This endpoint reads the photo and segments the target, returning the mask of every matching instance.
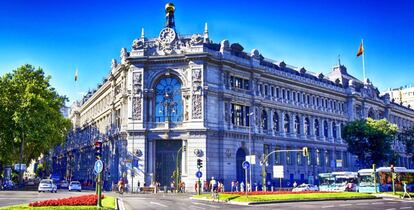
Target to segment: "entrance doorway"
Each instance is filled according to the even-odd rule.
[[[241,148],[239,148],[236,153],[236,166],[237,180],[239,183],[244,182],[245,182],[245,172],[242,166],[242,164],[245,160],[246,156],[246,152]]]
[[[176,171],[177,157],[177,151],[182,147],[182,141],[172,140],[160,140],[156,142],[156,150],[155,177],[155,181],[159,182],[161,186],[170,186],[170,182],[174,179],[172,177],[174,169]],[[178,158],[178,167],[181,172],[181,151]]]

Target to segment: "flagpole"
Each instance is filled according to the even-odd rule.
[[[363,73],[363,80],[364,84],[366,80],[365,63],[365,48],[363,47],[364,51],[363,49],[362,55],[362,59]],[[363,39],[361,40],[362,46],[364,46],[363,41]]]

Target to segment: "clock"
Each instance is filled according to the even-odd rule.
[[[171,28],[166,27],[166,28],[163,29],[160,33],[159,37],[160,41],[164,44],[170,44],[176,37],[176,32]]]

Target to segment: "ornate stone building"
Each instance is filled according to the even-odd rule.
[[[404,86],[406,87],[396,88],[391,88],[385,93],[388,93],[390,96],[392,101],[401,105],[406,106],[410,108],[414,108],[414,87],[410,86]]]
[[[203,159],[202,179],[214,177],[223,181],[227,187],[232,180],[244,181],[244,172],[241,165],[246,155],[253,154],[259,157],[278,149],[300,149],[306,145],[310,150],[310,157],[305,159],[300,152],[277,153],[270,158],[267,168],[268,178],[272,176],[272,165],[285,165],[285,183],[312,181],[317,178],[318,173],[339,170],[356,170],[355,158],[347,152],[347,147],[341,137],[341,128],[346,123],[356,119],[370,117],[376,119],[385,118],[399,126],[414,125],[414,111],[390,101],[389,95],[380,96],[378,91],[370,81],[363,82],[348,74],[345,66],[338,64],[327,74],[316,74],[301,68],[291,66],[282,61],[276,61],[266,58],[255,48],[248,54],[241,45],[224,40],[217,44],[210,40],[207,25],[202,34],[184,35],[178,34],[175,28],[173,4],[166,7],[166,24],[157,38],[146,38],[143,30],[141,36],[133,41],[131,49],[121,48],[120,62],[113,60],[110,74],[94,91],[90,91],[83,100],[73,105],[70,117],[78,130],[94,129],[95,134],[89,136],[90,141],[101,139],[108,148],[107,170],[112,171],[112,181],[126,175],[130,184],[136,186],[138,179],[141,184],[155,180],[168,187],[173,172],[177,166],[188,189],[194,188],[197,159]],[[255,164],[252,170],[253,182],[261,182],[261,165]],[[409,166],[409,160],[403,153],[398,166]],[[396,144],[395,149],[402,149],[401,145]]]

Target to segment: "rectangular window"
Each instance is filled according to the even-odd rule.
[[[279,98],[280,96],[279,92],[279,88],[276,88],[276,97]]]
[[[293,152],[288,151],[284,154],[286,154],[286,164],[288,165],[292,165],[292,161],[291,154]],[[292,148],[288,147],[287,146],[287,150],[290,150]]]
[[[262,96],[263,94],[263,88],[262,84],[259,84],[259,91]]]
[[[320,149],[316,149],[316,165],[319,166],[321,165],[321,156],[320,158],[321,154],[319,150]]]
[[[296,101],[296,93],[294,92],[292,92],[293,97],[293,101]]]
[[[330,167],[330,154],[328,150],[325,150],[325,156],[324,154],[325,158],[325,166]]]
[[[286,96],[285,89],[282,89],[282,98],[285,99],[286,99]]]
[[[242,89],[243,88],[243,84],[241,83],[243,83],[243,79],[236,77],[234,79],[234,87],[237,88]]]
[[[268,95],[268,86],[266,84],[264,87],[264,91],[266,96]]]
[[[302,152],[296,152],[297,165],[300,165],[298,166],[302,165],[303,161],[302,163],[302,155],[303,157]],[[300,147],[299,149],[301,149]]]
[[[244,124],[244,111],[243,106],[239,105],[234,104],[236,105],[234,105],[235,119],[235,125],[239,126],[243,126]]]
[[[245,106],[245,114],[246,118],[245,116],[246,122],[245,120],[246,123],[245,124],[246,126],[250,126],[250,117],[249,113],[250,115],[249,106]]]
[[[234,77],[232,76],[230,76],[230,86],[233,87],[234,87]]]
[[[245,90],[249,90],[250,89],[249,86],[250,88],[249,84],[249,80],[245,79],[244,82],[244,88]]]
[[[290,100],[290,92],[291,91],[287,90],[287,99]]]
[[[281,157],[280,152],[275,152],[274,155],[274,164],[276,165],[280,165],[281,163]],[[281,147],[277,145],[275,148],[275,151],[281,150]]]
[[[271,96],[274,97],[275,96],[274,91],[274,87],[272,85],[271,90]]]
[[[266,157],[269,153],[269,145],[268,144],[264,144],[263,147],[263,153]]]

